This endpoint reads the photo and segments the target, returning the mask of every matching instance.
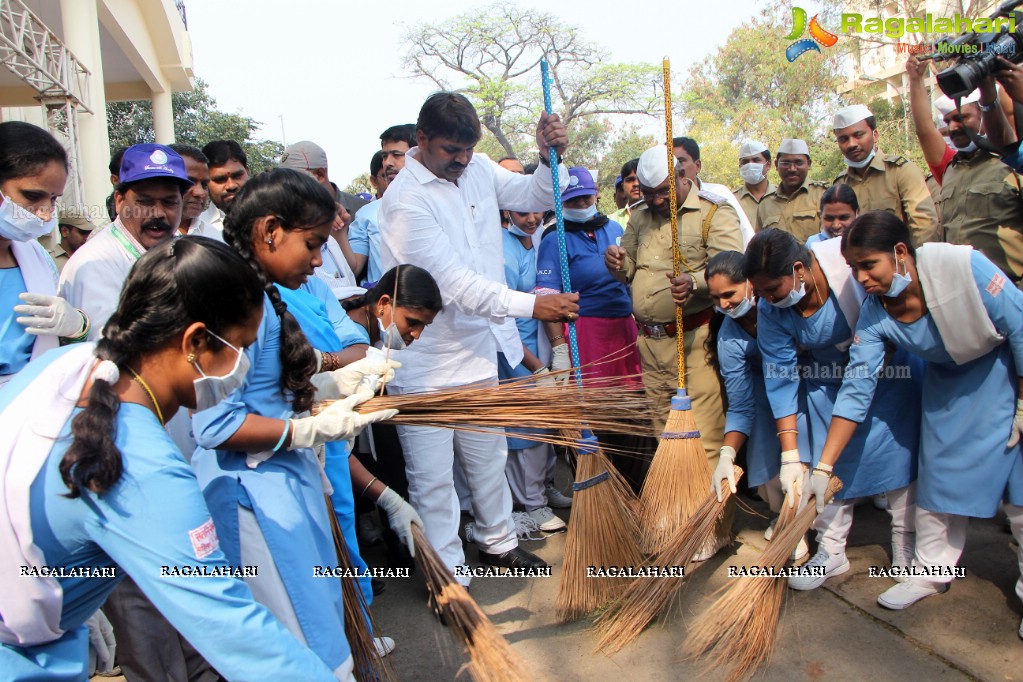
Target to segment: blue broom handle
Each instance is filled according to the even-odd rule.
[[[558,156],[555,147],[549,146],[549,160],[552,178],[554,203],[561,270],[562,291],[569,294],[572,290],[570,278],[560,185],[560,174]],[[572,364],[576,369],[576,380],[581,386],[581,378],[580,361],[575,321],[568,321],[568,339]],[[543,58],[541,64],[544,104],[548,116],[552,114],[551,81],[547,59]]]

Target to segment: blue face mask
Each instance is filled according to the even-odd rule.
[[[573,222],[580,223],[585,223],[597,215],[598,211],[595,204],[585,209],[577,209],[563,208],[563,214],[564,218]]]
[[[531,237],[531,235],[526,233],[519,228],[513,223],[509,223],[508,228],[509,233],[521,237]]]
[[[912,280],[908,273],[908,268],[905,264],[904,260],[900,261],[896,251],[895,255],[896,265],[896,269],[889,291],[884,294],[886,297],[895,298],[899,296],[909,285]],[[898,265],[901,261],[905,274],[898,273]]]
[[[749,291],[749,286],[747,281],[747,288],[746,295],[741,302],[730,309],[726,310],[717,305],[714,305],[715,310],[733,319],[738,319],[744,316],[753,308],[754,302],[748,297]]]
[[[788,308],[798,303],[805,295],[805,283],[800,281],[798,291],[796,288],[796,277],[793,265],[793,286],[789,293],[781,300],[774,302],[768,302],[772,305],[779,308]]]

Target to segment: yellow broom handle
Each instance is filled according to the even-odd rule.
[[[663,60],[663,83],[665,106],[666,143],[668,162],[670,221],[671,228],[673,277],[678,279],[681,268],[681,257],[679,245],[677,206],[677,193],[675,168],[676,162],[673,151],[672,109],[671,102],[670,71],[670,61],[666,56]],[[682,306],[676,305],[675,310],[677,352],[678,364],[678,387],[685,389],[685,368],[683,314]]]

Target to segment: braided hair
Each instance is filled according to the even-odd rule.
[[[162,349],[193,323],[201,321],[212,331],[222,337],[228,329],[247,322],[262,306],[262,286],[258,279],[233,250],[218,241],[202,237],[185,237],[152,247],[138,260],[127,278],[117,309],[104,326],[103,337],[95,348],[99,359],[111,361],[122,370],[146,354]],[[101,495],[118,482],[123,472],[122,456],[116,445],[116,417],[121,401],[110,382],[95,377],[87,397],[88,404],[72,421],[72,441],[58,469],[72,499],[79,496],[84,488]],[[210,334],[207,342],[216,349],[220,342]]]
[[[282,365],[282,388],[292,396],[292,408],[299,413],[311,408],[315,389],[309,379],[317,369],[316,356],[297,320],[289,311],[274,283],[257,256],[254,245],[254,226],[261,217],[275,216],[285,231],[304,230],[333,221],[337,210],[334,200],[326,189],[305,173],[285,168],[277,168],[257,175],[249,179],[236,196],[224,225],[224,239],[241,255],[262,282],[264,290],[280,320],[281,330],[280,356]]]

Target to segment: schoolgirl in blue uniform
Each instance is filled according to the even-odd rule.
[[[912,351],[925,361],[916,521],[917,538],[912,577],[881,594],[879,604],[892,609],[903,609],[923,598],[947,590],[965,543],[969,517],[993,518],[1002,501],[1017,543],[1023,536],[1023,460],[1018,437],[1023,420],[1023,402],[1019,401],[1023,360],[1023,295],[990,260],[970,247],[934,243],[914,250],[907,227],[895,217],[880,211],[861,216],[843,237],[843,252],[869,296],[858,323],[850,360],[851,377],[841,386],[840,399],[848,405],[868,405],[875,392],[886,344]],[[840,462],[863,411],[859,409],[834,418],[820,460],[828,465]],[[812,486],[826,485],[826,472],[813,472]],[[1016,594],[1023,600],[1023,580],[1016,581]],[[1023,550],[1017,549],[1017,560],[1023,572]]]
[[[238,194],[225,224],[225,238],[264,282],[263,317],[256,340],[245,352],[252,364],[243,384],[215,408],[194,415],[193,428],[198,447],[192,463],[204,492],[226,555],[232,562],[261,565],[258,577],[245,577],[257,600],[264,604],[332,669],[342,673],[353,666],[345,635],[340,581],[313,577],[314,566],[336,566],[336,556],[324,501],[325,475],[313,448],[324,443],[351,438],[366,424],[392,417],[394,410],[361,415],[353,410],[373,393],[357,389],[364,373],[356,363],[340,370],[338,357],[330,352],[317,355],[275,286],[299,289],[320,263],[321,247],[329,235],[336,209],[332,197],[310,177],[297,171],[278,169],[251,178]],[[313,417],[294,417],[310,410],[315,393],[331,388],[333,398],[348,395]],[[315,388],[310,379],[320,368],[331,372]]]
[[[131,272],[117,309],[97,344],[81,344],[53,351],[31,363],[0,392],[0,477],[6,501],[0,511],[0,677],[10,680],[86,680],[88,676],[88,633],[85,624],[127,572],[153,603],[220,673],[232,680],[292,679],[335,680],[330,667],[286,630],[235,575],[244,568],[226,558],[194,473],[162,426],[181,407],[200,411],[209,407],[245,375],[244,349],[255,340],[262,316],[262,285],[232,249],[210,239],[188,237],[151,248]],[[199,572],[213,577],[181,577]]]
[[[909,561],[914,544],[913,497],[919,430],[920,388],[912,373],[920,364],[904,351],[897,351],[889,362],[891,377],[881,380],[875,400],[869,406],[851,405],[839,395],[864,294],[841,255],[838,239],[813,244],[808,251],[789,233],[772,228],[758,233],[747,247],[745,272],[759,296],[758,343],[763,357],[765,381],[782,449],[779,476],[784,492],[794,485],[800,491],[805,470],[797,444],[798,393],[805,390],[812,464],[818,466],[831,417],[862,408],[865,413],[847,452],[834,471],[845,487],[814,522],[819,546],[817,553],[788,584],[795,589],[815,589],[827,579],[850,570],[844,549],[852,523],[854,499],[887,492],[891,516],[893,563],[902,567]]]

